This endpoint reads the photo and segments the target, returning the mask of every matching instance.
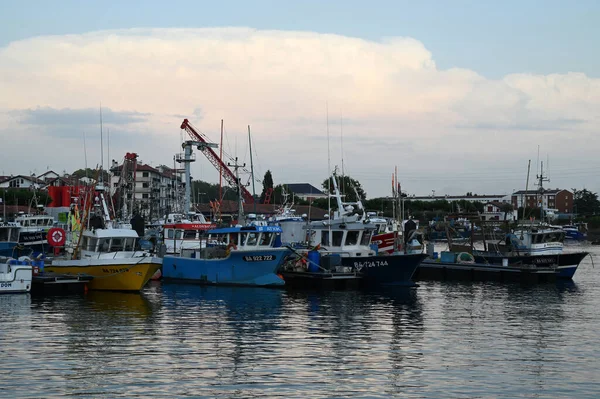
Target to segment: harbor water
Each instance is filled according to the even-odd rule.
[[[489,283],[421,282],[417,288],[380,292],[313,292],[278,289],[194,286],[153,282],[140,294],[92,292],[79,296],[39,298],[28,295],[0,295],[1,320],[0,333],[0,398],[90,397],[95,398],[141,397],[176,398],[184,397],[207,398],[517,398],[600,398],[600,271],[587,256],[571,282],[532,285]],[[572,249],[591,251],[600,267],[600,247],[584,246]]]

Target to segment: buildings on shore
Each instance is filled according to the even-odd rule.
[[[172,168],[162,165],[155,167],[139,162],[135,153],[135,169],[125,169],[126,157],[121,165],[115,161],[111,164],[109,181],[107,185],[108,190],[115,203],[118,198],[129,203],[148,220],[155,220],[171,212],[181,212],[185,188],[183,169]],[[509,195],[501,194],[489,194],[481,195],[468,193],[464,195],[448,195],[408,196],[405,200],[418,201],[443,201],[454,202],[463,200],[482,203],[485,208],[481,216],[487,220],[496,219],[516,220],[516,210],[524,206],[531,208],[542,207],[549,214],[559,218],[573,216],[574,196],[572,191],[565,189],[547,189],[542,192],[535,190],[518,190]],[[0,189],[21,188],[47,191],[53,200],[49,207],[68,207],[77,190],[64,188],[83,186],[91,184],[92,178],[65,174],[61,175],[50,170],[38,176],[19,175],[15,176],[0,176]],[[288,184],[285,186],[298,197],[304,200],[327,198],[327,194],[308,183]],[[198,204],[198,211],[210,214],[210,205]],[[262,204],[258,207],[262,214],[269,213],[275,209],[273,205],[263,209]],[[320,216],[311,214],[311,219],[316,219]],[[507,205],[512,205],[512,210],[507,209]],[[310,213],[307,208],[306,213]]]

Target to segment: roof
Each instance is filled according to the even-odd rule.
[[[516,191],[511,195],[534,195],[539,194],[539,190],[518,190],[520,191]],[[562,191],[566,191],[571,192],[570,190],[564,189],[560,189],[556,188],[558,189],[548,189],[543,191],[543,194],[557,194]]]
[[[298,195],[316,194],[317,195],[327,195],[315,187],[310,184],[306,183],[299,183],[297,184],[287,184],[286,187],[295,194]]]
[[[53,174],[57,176],[57,177],[60,176],[60,175],[52,170],[50,170],[46,171],[46,172],[42,174],[37,177],[38,179],[42,179],[45,176],[49,174]]]
[[[138,238],[138,235],[136,231],[132,229],[116,229],[111,228],[107,229],[97,229],[93,231],[89,230],[85,230],[84,235],[91,235],[98,238],[112,238],[110,237],[119,238]]]
[[[145,171],[152,172],[157,174],[161,174],[161,173],[158,169],[154,168],[149,165],[143,164],[137,164],[136,169],[136,171]]]

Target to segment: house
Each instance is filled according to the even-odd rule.
[[[499,220],[516,221],[518,218],[518,210],[514,209],[512,205],[505,202],[490,201],[484,204],[484,209],[481,215],[482,220]],[[508,211],[508,206],[510,206],[512,210]]]
[[[485,203],[492,202],[499,202],[506,203],[510,201],[510,197],[505,194],[470,194],[468,195],[449,195],[437,196],[433,195],[425,196],[417,196],[413,195],[405,198],[406,200],[431,202],[436,201],[444,201],[452,202],[466,200],[464,201]]]
[[[44,182],[40,180],[33,176],[16,175],[18,176],[8,176],[10,177],[5,176],[3,180],[0,180],[0,188],[39,188]]]
[[[573,194],[570,190],[562,189],[549,189],[542,192],[535,190],[520,190],[513,193],[511,197],[511,202],[515,208],[527,207],[534,208],[541,207],[546,210],[555,210],[560,214],[572,214],[574,199]]]
[[[291,191],[294,195],[303,200],[312,200],[320,198],[328,198],[327,194],[324,193],[315,187],[310,184],[306,183],[300,183],[298,184],[289,184],[285,185],[288,190]]]
[[[50,170],[36,177],[40,180],[45,182],[49,182],[54,180],[61,177],[60,176],[58,173],[57,173],[51,170]]]

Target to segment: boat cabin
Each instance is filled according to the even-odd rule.
[[[540,226],[533,226],[528,228],[522,228],[516,229],[513,233],[508,235],[507,239],[514,250],[530,255],[543,254],[558,254],[562,253],[564,244],[565,233],[562,229]]]
[[[131,257],[132,253],[136,252],[137,242],[139,238],[136,232],[130,229],[95,229],[94,231],[86,230],[81,237],[80,249],[82,258],[118,258]]]
[[[277,226],[253,226],[223,228],[210,230],[208,237],[208,244],[212,246],[223,246],[231,248],[233,250],[252,250],[269,248],[273,247],[275,241],[275,237],[282,232],[281,227]]]
[[[0,242],[18,242],[20,227],[17,223],[0,223]]]
[[[376,226],[370,223],[356,222],[345,223],[332,221],[331,223],[326,222],[312,222],[309,228],[310,240],[310,246],[315,246],[320,245],[322,252],[337,254],[343,257],[372,256],[376,254],[375,250],[371,246],[371,240],[376,231]]]
[[[33,228],[50,229],[54,224],[54,217],[47,215],[36,215],[24,214],[16,217],[14,221],[24,228],[29,228],[29,229]]]

